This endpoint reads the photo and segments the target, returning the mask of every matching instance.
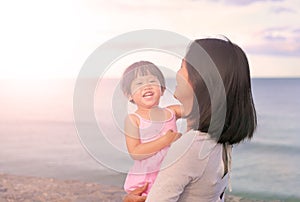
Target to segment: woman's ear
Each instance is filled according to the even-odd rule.
[[[161,87],[161,96],[163,96],[166,89],[166,87]]]

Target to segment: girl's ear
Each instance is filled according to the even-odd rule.
[[[128,100],[132,103],[134,103],[134,101],[131,95],[128,95]]]

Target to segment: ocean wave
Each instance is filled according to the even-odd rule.
[[[237,148],[239,151],[243,151],[254,150],[257,152],[276,152],[294,154],[299,154],[300,150],[300,145],[296,143],[291,143],[274,141],[258,140],[254,141],[252,141],[245,144],[241,144],[237,146]]]

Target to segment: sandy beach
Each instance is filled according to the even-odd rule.
[[[0,174],[0,202],[15,202],[19,201],[26,202],[37,201],[42,202],[46,201],[55,202],[86,202],[84,201],[92,202],[96,201],[107,202],[120,202],[125,193],[121,187],[113,186],[103,185],[96,183],[89,183],[83,182],[76,180],[62,180],[50,178],[31,177],[25,176],[19,176],[7,174]],[[248,199],[230,195],[226,195],[226,202],[265,202],[262,200]],[[280,202],[279,201],[272,201],[274,202]]]

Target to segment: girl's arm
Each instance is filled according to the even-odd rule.
[[[181,105],[171,105],[166,108],[168,108],[174,111],[175,115],[176,115],[176,119],[182,118],[183,114],[183,109]]]
[[[128,115],[125,121],[125,131],[127,148],[131,156],[134,160],[142,160],[149,157],[153,155],[165,147],[170,145],[170,144],[178,139],[181,135],[180,133],[169,131],[163,136],[153,141],[145,143],[141,143],[140,139],[139,130],[137,117],[133,115]]]

